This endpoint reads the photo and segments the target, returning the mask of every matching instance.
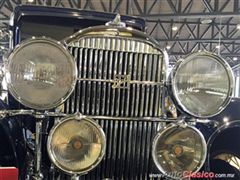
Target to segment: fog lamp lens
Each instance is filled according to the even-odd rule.
[[[82,174],[87,172],[91,170],[99,164],[104,156],[106,144],[105,136],[102,129],[95,121],[85,117],[76,116],[72,117],[68,117],[64,119],[59,123],[53,127],[49,135],[47,147],[49,156],[52,162],[60,169],[65,172],[69,174]]]
[[[195,172],[199,171],[205,161],[207,149],[205,140],[201,133],[194,127],[187,125],[182,126],[175,124],[171,124],[164,129],[155,136],[153,143],[153,148],[152,153],[153,159],[156,165],[160,172],[166,175],[175,179],[182,179],[184,176],[184,172]]]

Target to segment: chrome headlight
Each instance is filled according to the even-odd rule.
[[[46,38],[32,38],[20,44],[9,56],[6,71],[6,78],[10,92],[12,96],[24,105],[28,107],[41,110],[46,109],[50,109],[55,107],[64,102],[66,98],[70,95],[74,88],[76,83],[77,75],[77,70],[75,62],[73,58],[69,52],[58,42],[54,40]]]
[[[165,128],[155,136],[153,143],[153,147],[152,152],[153,159],[157,167],[162,173],[175,179],[182,179],[184,175],[184,172],[196,172],[200,170],[205,161],[206,157],[207,148],[205,140],[201,133],[194,127],[185,124],[181,125],[175,124],[171,124]]]
[[[172,90],[175,98],[177,102],[184,111],[196,117],[206,118],[215,115],[224,109],[230,101],[233,92],[234,80],[233,74],[229,65],[222,59],[218,56],[214,54],[206,52],[196,52],[198,53],[191,54],[178,64],[173,74],[172,79]]]
[[[101,127],[94,121],[86,117],[76,116],[72,116],[64,119],[59,123],[54,126],[51,131],[48,138],[47,148],[49,156],[52,162],[60,169],[65,172],[69,174],[82,174],[87,172],[91,170],[98,165],[101,161],[105,153],[106,143],[105,136],[103,131]]]

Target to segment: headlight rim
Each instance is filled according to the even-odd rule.
[[[171,75],[171,89],[172,95],[174,100],[177,105],[177,108],[181,111],[190,115],[196,118],[210,118],[217,115],[223,111],[227,106],[230,102],[233,96],[234,88],[235,84],[234,79],[234,75],[229,64],[221,57],[215,53],[210,52],[206,51],[197,51],[199,52],[194,52],[187,55],[186,57],[179,60],[173,69]],[[229,84],[229,89],[227,97],[222,104],[218,109],[217,111],[208,115],[203,115],[192,112],[186,108],[180,100],[176,91],[176,75],[181,67],[190,61],[193,60],[194,57],[198,57],[199,56],[207,56],[214,59],[221,64],[224,68],[228,76]]]
[[[161,166],[158,161],[156,155],[155,157],[156,147],[157,143],[161,135],[165,133],[167,131],[172,128],[176,128],[181,126],[181,124],[177,123],[171,123],[158,131],[155,135],[152,142],[152,150],[151,154],[152,154],[153,161],[155,165],[160,172],[168,177],[175,179],[180,179],[183,177],[179,177],[179,178],[175,176],[176,177],[170,176],[168,175],[168,171],[167,173]],[[195,127],[191,125],[187,124],[186,125],[184,124],[187,128],[190,128],[195,131],[199,135],[201,140],[202,140],[203,144],[204,151],[203,155],[203,159],[199,166],[197,168],[194,172],[199,172],[199,171],[203,166],[206,161],[208,149],[207,148],[207,143],[203,135],[200,130],[199,130]]]
[[[22,41],[20,44],[16,45],[7,58],[7,61],[3,63],[5,63],[5,72],[7,84],[8,89],[10,93],[14,98],[17,101],[26,107],[38,110],[47,110],[58,107],[58,106],[62,104],[67,100],[74,90],[76,86],[78,79],[78,69],[77,67],[76,58],[71,55],[71,54],[65,45],[59,41],[56,40],[49,37],[41,36],[43,37],[36,37],[34,36],[32,37]],[[72,83],[70,87],[69,85],[69,90],[64,97],[61,98],[53,104],[40,106],[34,104],[27,101],[23,100],[23,98],[19,96],[11,81],[8,76],[12,75],[11,74],[9,66],[12,64],[12,59],[21,48],[38,41],[39,42],[47,42],[63,51],[64,53],[72,63],[72,67],[73,71],[72,74],[74,78]]]
[[[54,125],[51,129],[48,136],[47,141],[47,148],[48,156],[51,162],[59,169],[63,172],[69,175],[80,175],[85,174],[97,167],[101,162],[103,159],[105,155],[106,149],[106,137],[104,132],[102,128],[97,122],[92,119],[82,115],[79,113],[71,115],[70,115],[64,118]],[[53,135],[53,134],[58,127],[63,123],[70,120],[74,120],[73,119],[80,121],[83,120],[87,121],[97,127],[101,135],[102,138],[103,136],[103,147],[101,150],[101,156],[98,157],[97,162],[94,163],[96,164],[90,165],[92,166],[88,169],[83,171],[81,171],[81,173],[69,170],[67,170],[61,167],[61,166],[56,159],[55,157],[54,159],[54,153],[52,153],[51,148],[51,142]]]

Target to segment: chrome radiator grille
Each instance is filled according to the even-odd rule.
[[[146,117],[161,116],[161,90],[163,78],[165,71],[163,64],[163,54],[155,48],[148,44],[138,40],[123,38],[106,38],[102,37],[94,38],[89,37],[81,39],[76,43],[69,45],[70,50],[77,62],[79,77],[76,88],[72,95],[65,104],[65,113],[72,113],[78,110],[85,115],[92,115],[130,117]],[[117,81],[116,77],[123,76],[124,78],[128,78],[127,86],[120,88],[114,88],[113,86]]]

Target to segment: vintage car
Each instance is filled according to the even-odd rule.
[[[234,179],[239,179],[239,144],[236,140],[240,131],[238,119],[240,111],[235,110],[239,103],[239,99],[233,99],[234,77],[230,67],[222,58],[215,54],[203,51],[191,54],[179,61],[168,77],[168,57],[166,52],[160,48],[157,42],[145,33],[145,21],[140,18],[107,13],[72,9],[34,6],[19,6],[14,10],[9,26],[10,44],[9,51],[4,58],[4,78],[7,84],[8,98],[7,102],[1,102],[0,161],[0,166],[13,166],[19,168],[19,179],[125,179],[167,179],[202,178],[208,179],[220,177]]]

